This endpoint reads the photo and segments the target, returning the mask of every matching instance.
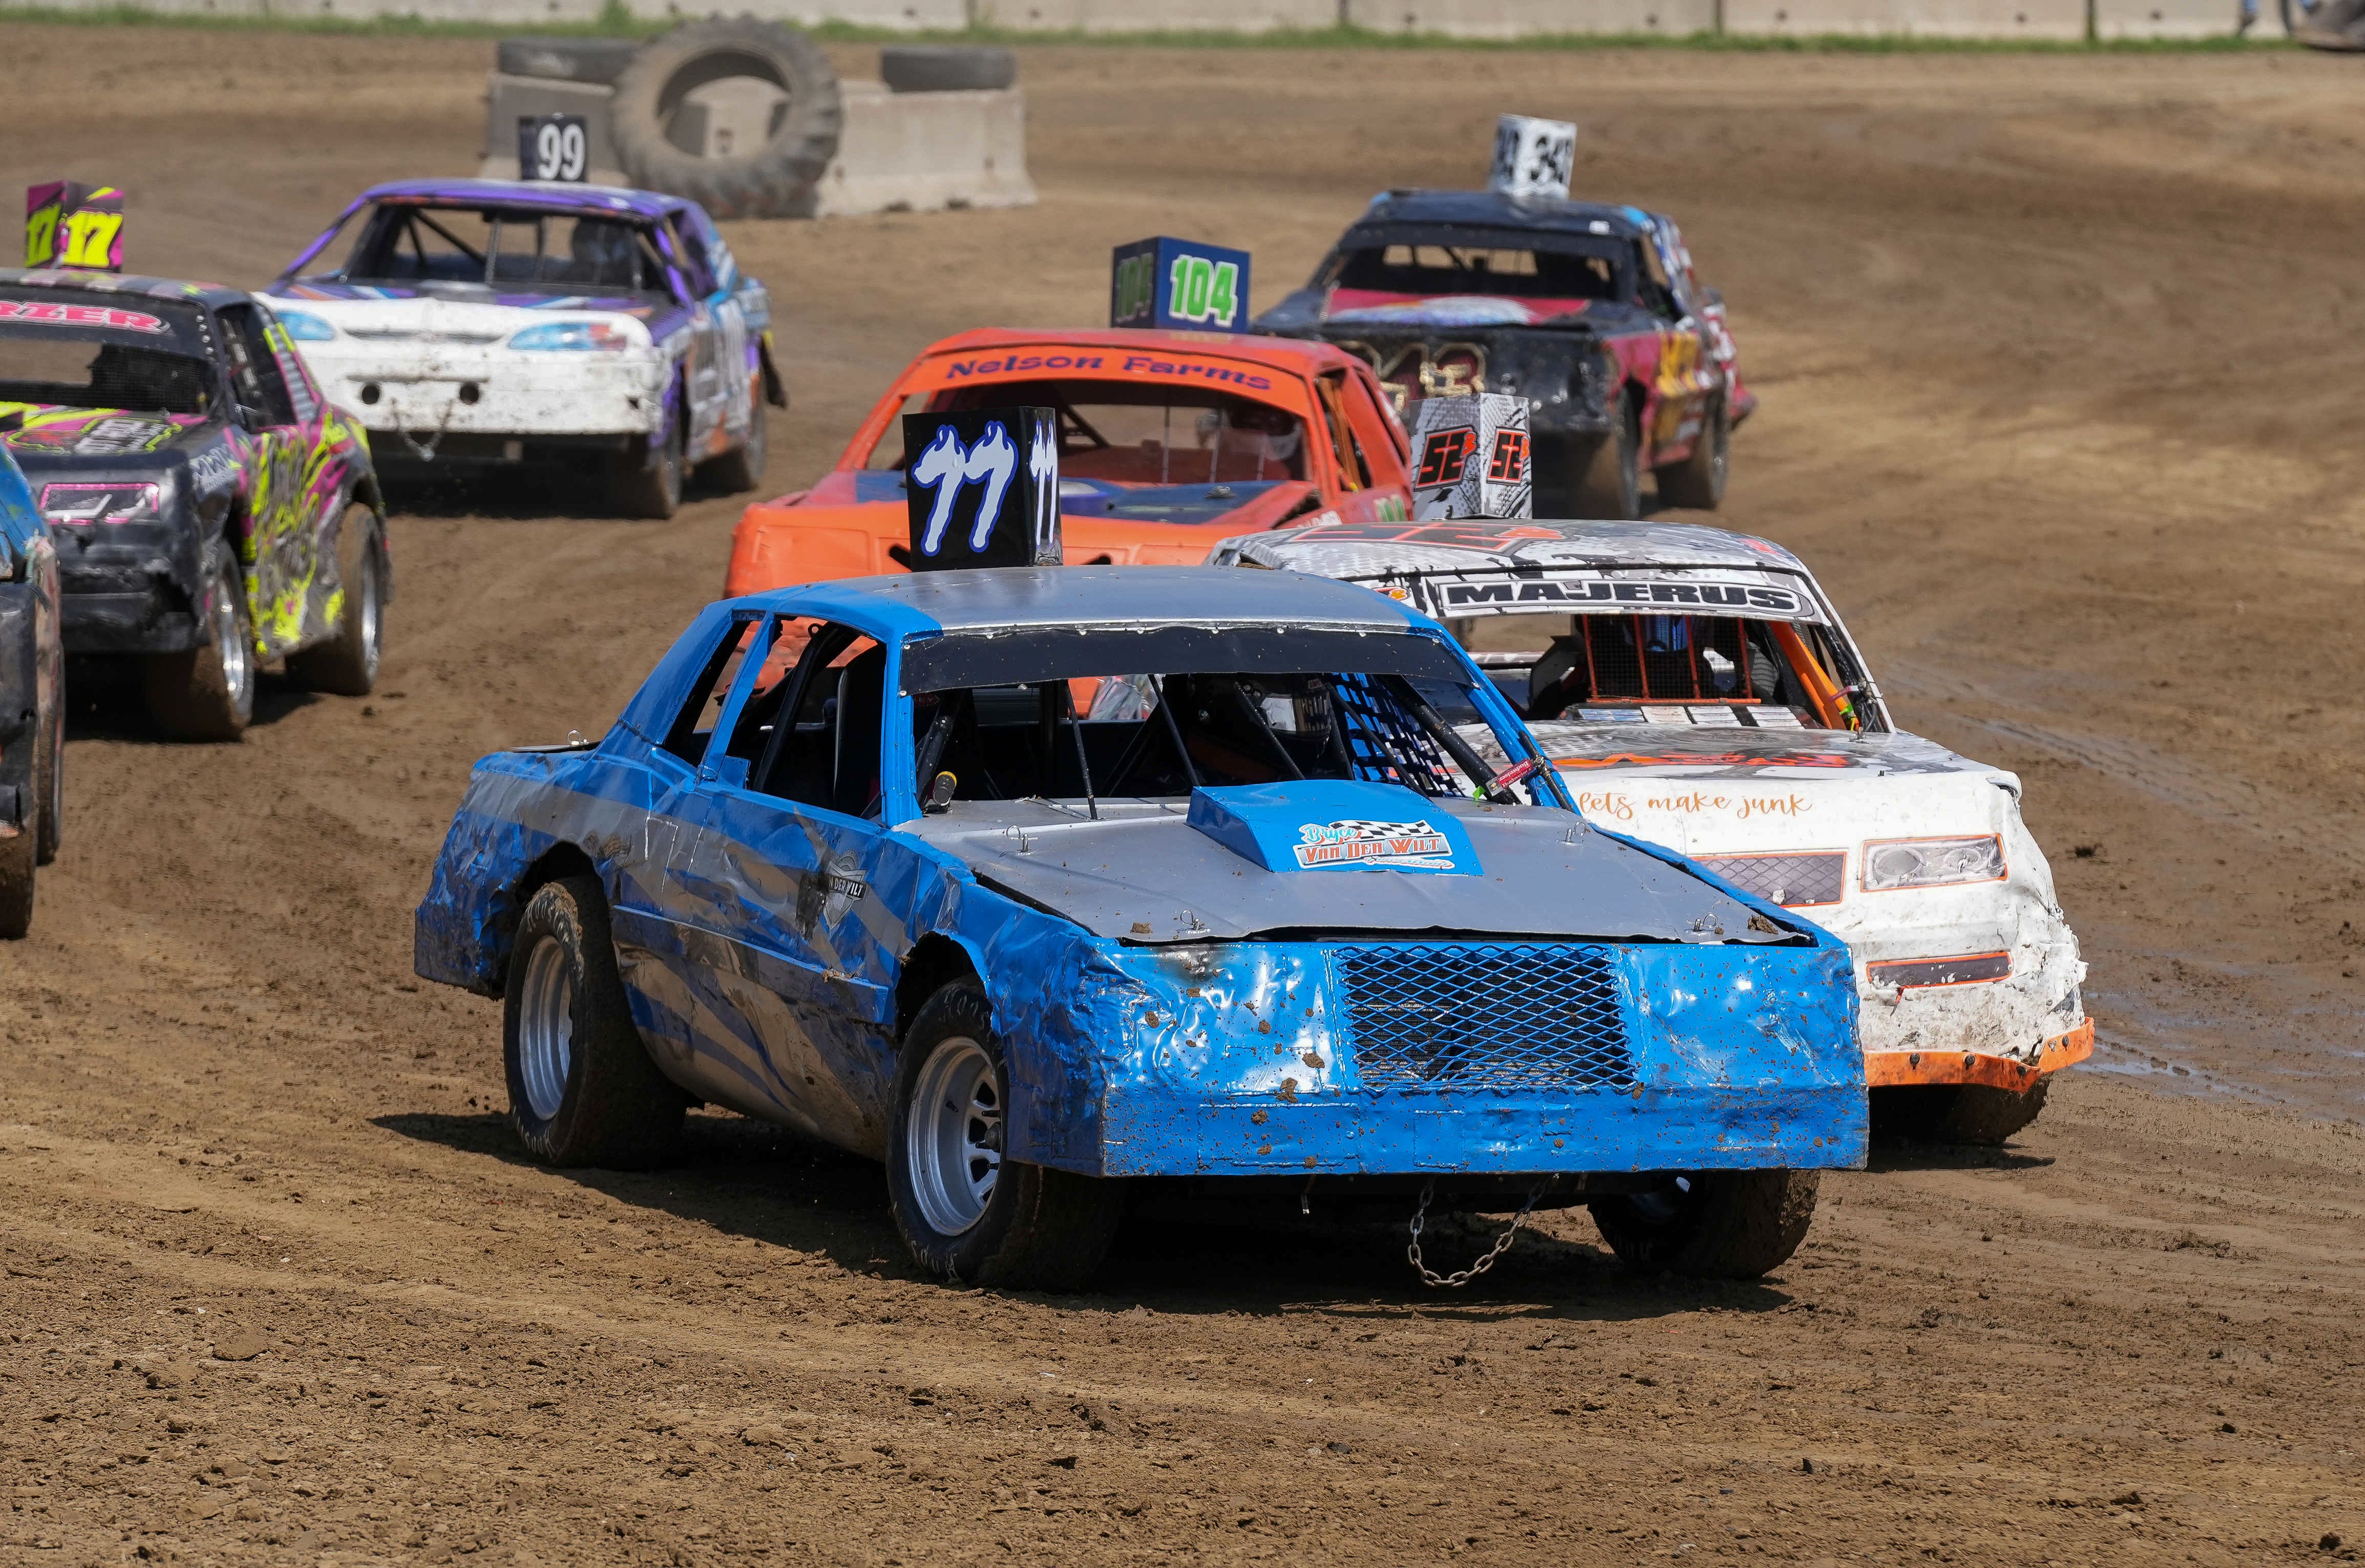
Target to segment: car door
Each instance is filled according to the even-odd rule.
[[[752,348],[753,334],[766,323],[751,320],[734,260],[716,234],[686,210],[674,218],[674,241],[710,314],[709,335],[712,349],[710,380],[714,423],[708,434],[709,455],[716,455],[745,440],[759,394],[757,358]]]
[[[842,1147],[875,1156],[882,1152],[892,1087],[893,980],[901,933],[872,889],[886,839],[877,808],[885,697],[885,650],[853,628],[770,619],[757,632],[697,774],[689,813],[695,825],[671,876],[700,929],[693,984],[729,1039],[721,1058],[702,1063],[716,1098],[774,1117]],[[800,649],[792,669],[774,650]]]
[[[737,300],[718,284],[704,247],[669,220],[664,233],[691,304],[691,342],[685,367],[685,382],[689,409],[686,451],[693,464],[720,454],[732,444],[732,429],[745,430],[745,316]]]
[[[1347,375],[1343,370],[1325,373],[1314,378],[1317,413],[1314,438],[1322,451],[1318,459],[1331,475],[1324,486],[1326,502],[1340,520],[1351,522],[1400,521],[1409,516],[1409,491],[1392,481],[1403,465],[1390,462],[1395,451],[1368,438],[1351,412]]]
[[[324,433],[308,378],[304,383],[312,418],[307,423],[272,342],[275,328],[254,303],[241,303],[219,309],[218,321],[245,452],[241,478],[242,536],[238,543],[259,657],[268,660],[293,651],[321,634],[312,592],[324,572],[333,583],[335,555],[328,545],[338,497],[332,483],[322,495],[326,454]]]

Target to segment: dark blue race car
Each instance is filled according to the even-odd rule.
[[[1511,711],[1440,627],[1370,590],[1293,573],[1082,566],[846,579],[716,603],[699,616],[600,742],[498,753],[478,763],[417,917],[418,973],[501,999],[513,1119],[530,1149],[553,1163],[645,1164],[666,1158],[690,1102],[723,1103],[887,1162],[896,1222],[923,1267],[968,1281],[1063,1286],[1091,1272],[1131,1193],[1250,1194],[1479,1210],[1590,1204],[1607,1238],[1630,1261],[1748,1276],[1785,1260],[1808,1228],[1818,1170],[1862,1162],[1866,1107],[1846,948],[1817,929],[1672,856],[1588,827]],[[1455,725],[1487,724],[1513,767],[1490,773]]]

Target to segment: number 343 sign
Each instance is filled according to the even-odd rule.
[[[122,242],[125,206],[122,191],[109,186],[95,186],[73,181],[55,181],[28,188],[25,266],[121,272],[124,261]]]

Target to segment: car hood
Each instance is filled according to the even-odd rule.
[[[161,466],[211,442],[219,429],[218,422],[202,416],[0,402],[0,440],[28,472],[65,464],[67,460],[105,458],[110,466]],[[89,464],[77,461],[70,465],[84,467]]]
[[[901,829],[967,866],[981,884],[1072,920],[1099,937],[1157,946],[1283,935],[1315,939],[1380,933],[1687,943],[1799,943],[1813,929],[1792,920],[1773,930],[1752,926],[1753,909],[1664,858],[1596,831],[1561,811],[1413,797],[1407,814],[1432,823],[1448,817],[1474,852],[1474,871],[1443,876],[1426,868],[1272,870],[1191,822],[1183,801],[1102,801],[1102,821],[1088,821],[1081,805],[1036,801],[961,803]]]

